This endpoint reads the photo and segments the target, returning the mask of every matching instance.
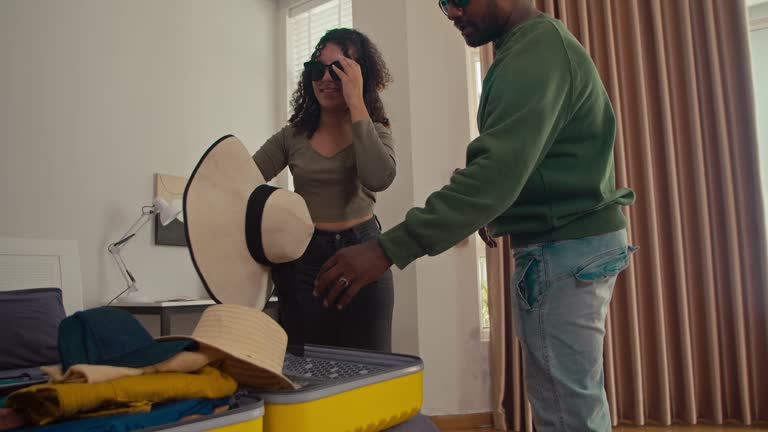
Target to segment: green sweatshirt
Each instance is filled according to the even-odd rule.
[[[466,168],[454,174],[447,186],[429,196],[424,207],[411,209],[403,222],[381,235],[380,242],[385,252],[400,269],[422,256],[440,254],[486,225],[493,236],[510,235],[513,245],[580,238],[612,232],[626,227],[626,220],[620,207],[634,202],[634,192],[628,189],[615,190],[613,152],[616,130],[616,122],[609,98],[590,56],[563,24],[547,15],[541,15],[516,27],[495,42],[495,58],[484,81],[478,116],[479,136],[468,145]]]

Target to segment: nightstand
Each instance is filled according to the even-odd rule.
[[[201,313],[209,306],[216,304],[213,300],[207,299],[197,299],[193,300],[165,301],[139,302],[130,302],[126,301],[114,303],[110,306],[121,309],[136,315],[158,315],[160,318],[160,336],[166,336],[171,334],[171,320],[173,315],[181,313],[192,313],[196,312]],[[267,304],[264,311],[275,319],[277,316],[272,314],[277,311],[277,296],[272,296]]]

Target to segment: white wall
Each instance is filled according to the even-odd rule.
[[[139,215],[140,206],[152,203],[154,172],[188,176],[205,149],[222,135],[234,133],[254,151],[275,129],[275,6],[273,0],[130,0],[3,0],[0,4],[0,198],[0,236],[78,240],[80,253],[85,306],[97,306],[123,289],[123,283],[106,250],[107,243],[116,240]],[[158,298],[204,295],[185,248],[153,245],[151,226],[125,247],[123,255],[147,295]]]
[[[411,130],[410,83],[408,79],[409,62],[406,31],[392,31],[393,28],[401,29],[405,22],[405,0],[390,0],[384,2],[361,1],[353,2],[353,22],[355,27],[369,36],[380,49],[394,81],[382,96],[388,115],[391,121],[397,156],[397,174],[394,184],[386,191],[378,195],[376,211],[385,230],[400,222],[405,212],[414,205],[414,178],[411,143]],[[404,271],[394,270],[395,286],[395,308],[393,320],[393,348],[396,352],[419,354],[419,330],[416,268],[412,266]]]
[[[369,35],[382,51],[396,82],[383,98],[392,119],[398,153],[398,177],[393,188],[381,196],[378,212],[388,227],[400,222],[410,207],[423,205],[428,195],[446,184],[453,170],[464,165],[466,146],[470,138],[465,47],[460,36],[432,2],[397,0],[378,2],[355,0],[353,6],[355,27]],[[395,348],[418,346],[417,354],[425,361],[424,411],[429,414],[457,414],[490,411],[490,394],[487,347],[481,340],[476,260],[473,240],[434,258],[423,258],[396,275]]]
[[[151,203],[154,173],[188,175],[205,149],[222,134],[235,133],[254,151],[284,120],[284,18],[279,12],[289,0],[161,0],[68,0],[3,0],[0,4],[0,166],[0,236],[75,239],[79,243],[86,306],[96,306],[122,290],[122,281],[105,249],[137,218],[140,206]],[[431,2],[354,0],[354,25],[371,36],[381,49],[396,81],[384,96],[398,148],[398,176],[393,186],[379,197],[378,213],[386,229],[399,222],[410,207],[423,204],[429,193],[445,184],[454,168],[462,166],[469,134],[466,67],[463,41]],[[396,275],[396,301],[393,334],[395,351],[419,354],[426,362],[425,412],[432,415],[490,411],[486,345],[480,341],[477,277],[472,242],[434,258],[425,258]],[[146,293],[156,298],[204,295],[185,248],[153,246],[150,226],[124,249],[124,256]]]

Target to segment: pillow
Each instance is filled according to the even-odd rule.
[[[57,346],[59,324],[65,317],[65,313],[62,300],[62,291],[58,288],[38,288],[10,291],[0,291],[0,339],[2,346],[0,353],[0,370],[24,368],[55,364],[59,362]]]

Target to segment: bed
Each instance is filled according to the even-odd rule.
[[[32,382],[39,382],[45,379],[38,366],[58,363],[57,338],[58,323],[67,315],[82,310],[83,306],[78,246],[76,241],[14,238],[0,238],[0,338],[4,347],[0,352],[0,396]]]
[[[61,289],[64,308],[67,316],[83,309],[83,300],[80,267],[80,263],[77,240],[55,240],[0,237],[0,291],[5,291],[35,288],[52,287]]]

